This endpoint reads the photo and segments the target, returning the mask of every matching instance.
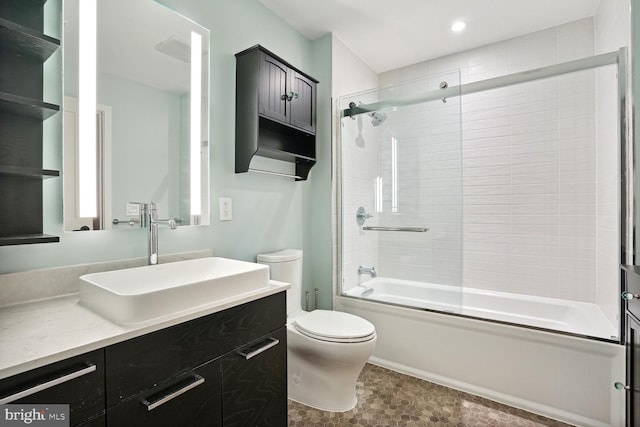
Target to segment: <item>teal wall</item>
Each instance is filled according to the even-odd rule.
[[[305,250],[305,289],[321,288],[322,307],[327,308],[331,303],[331,296],[330,103],[330,43],[326,40],[309,41],[255,0],[165,0],[163,3],[211,30],[210,69],[211,209],[214,214],[210,226],[187,227],[172,231],[165,228],[160,229],[160,251],[166,253],[213,248],[214,255],[253,261],[257,253],[287,248],[301,248]],[[309,181],[297,183],[286,178],[234,173],[235,75],[235,53],[256,44],[260,44],[320,80],[318,108],[318,164],[311,170]],[[0,247],[0,273],[16,272],[58,266],[146,256],[146,234],[144,230],[104,231],[85,233],[63,233],[62,228],[62,179],[45,180],[45,232],[61,236],[61,243]],[[47,167],[61,167],[61,113],[45,122],[47,143],[49,147]],[[233,201],[233,220],[222,222],[217,219],[218,197],[231,197]]]

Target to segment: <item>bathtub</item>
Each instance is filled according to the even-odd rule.
[[[335,309],[360,316],[372,322],[377,330],[378,342],[369,362],[400,372],[579,426],[624,426],[624,392],[617,391],[612,385],[617,381],[624,382],[625,346],[602,340],[587,339],[583,336],[611,337],[616,332],[597,309],[589,304],[473,289],[453,290],[447,286],[381,278],[375,278],[349,290],[347,294],[335,296]],[[523,322],[533,327],[515,326]],[[455,313],[450,315],[432,310]],[[548,332],[549,328],[563,333]],[[492,322],[476,318],[491,318]]]
[[[405,306],[446,312],[520,325],[524,325],[584,336],[613,340],[619,339],[617,328],[611,324],[596,304],[502,292],[490,291],[465,287],[458,287],[379,277],[367,281],[347,291],[345,295]]]

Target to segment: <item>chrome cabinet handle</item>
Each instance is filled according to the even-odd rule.
[[[298,93],[291,91],[288,95],[286,94],[281,95],[281,100],[286,101],[292,101],[292,99],[296,99],[299,97]]]
[[[0,399],[0,404],[6,404],[25,397],[61,384],[90,373],[96,371],[96,365],[90,364],[78,370],[58,377],[52,380],[47,381],[30,388],[21,391],[6,397]]]
[[[630,292],[623,292],[621,295],[622,298],[626,300],[631,300],[635,298],[638,299],[640,299],[640,294],[634,294]]]
[[[242,351],[238,351],[238,354],[245,357],[246,361],[257,355],[279,344],[279,340],[274,338],[269,338],[265,341],[268,341],[265,345],[253,351],[249,352]]]
[[[151,411],[156,408],[164,404],[194,388],[204,383],[206,379],[201,376],[194,373],[190,375],[192,381],[187,384],[183,387],[177,390],[164,394],[157,399],[150,401],[148,399],[149,396],[141,401],[147,408],[148,411]],[[158,394],[159,393],[154,393],[154,396]],[[170,386],[169,389],[173,386]]]

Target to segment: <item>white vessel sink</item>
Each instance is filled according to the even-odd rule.
[[[119,324],[133,324],[181,311],[225,301],[259,291],[269,286],[269,268],[265,265],[217,257],[203,258],[120,270],[89,274],[81,276],[79,286],[80,304],[108,319]]]

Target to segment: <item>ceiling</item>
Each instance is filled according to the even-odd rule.
[[[309,39],[313,40],[326,34],[333,33],[367,64],[378,73],[522,35],[580,19],[593,16],[600,0],[258,0]],[[462,33],[453,33],[449,28],[455,20],[464,20],[468,26]]]

